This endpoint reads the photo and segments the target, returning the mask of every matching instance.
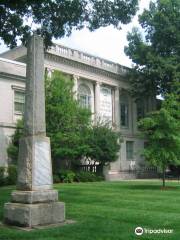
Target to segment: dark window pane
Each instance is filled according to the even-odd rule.
[[[15,91],[14,100],[14,111],[17,113],[21,113],[21,115],[24,111],[25,96],[24,92],[20,91]]]
[[[126,159],[129,160],[133,160],[133,150],[134,152],[133,147],[133,143],[134,145],[133,141],[127,141],[126,144]]]
[[[129,127],[128,126],[128,120],[129,122],[128,115],[128,104],[122,103],[121,104],[121,126]]]

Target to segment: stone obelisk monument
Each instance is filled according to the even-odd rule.
[[[44,77],[44,56],[43,39],[37,35],[33,35],[29,40],[27,50],[26,86],[25,105],[24,126],[25,124],[24,133],[24,137],[20,141],[18,164],[18,173],[17,190],[11,193],[11,202],[5,204],[4,211],[4,220],[6,223],[20,226],[31,227],[39,225],[45,225],[58,223],[65,221],[65,207],[64,203],[58,201],[58,191],[53,190],[52,169],[50,144],[50,140],[46,135],[45,112],[45,100]]]

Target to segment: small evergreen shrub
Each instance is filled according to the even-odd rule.
[[[73,171],[69,170],[63,170],[65,171],[60,171],[58,174],[59,177],[61,182],[66,183],[72,183],[73,182],[75,177],[75,173]]]
[[[95,175],[97,174],[90,172],[80,171],[82,172],[77,172],[75,177],[75,181],[80,182],[90,182],[99,181],[101,179],[102,181],[102,177],[98,176]]]
[[[6,180],[5,173],[5,167],[0,167],[0,186],[6,185],[5,184]]]
[[[54,174],[53,177],[53,183],[60,183],[60,177],[56,174]]]
[[[7,177],[7,184],[11,185],[15,185],[17,181],[17,167],[14,165],[9,165],[7,169],[8,176]]]

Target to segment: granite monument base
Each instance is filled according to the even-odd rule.
[[[53,202],[58,201],[58,191],[56,190],[47,190],[29,191],[19,191],[15,190],[17,191],[13,191],[11,195],[11,202],[16,203],[32,204],[37,203]]]
[[[28,227],[41,226],[51,224],[55,224],[60,223],[65,221],[65,204],[62,202],[60,202],[56,201],[58,202],[40,203],[31,204],[17,203],[6,203],[4,207],[4,222],[7,224],[24,227]]]

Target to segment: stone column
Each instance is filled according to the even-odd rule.
[[[26,82],[25,108],[24,123],[24,137],[20,139],[18,163],[18,173],[17,190],[12,193],[11,198],[11,202],[5,204],[4,221],[9,224],[30,227],[38,225],[45,225],[64,221],[65,217],[65,208],[64,203],[58,201],[58,191],[53,190],[52,169],[51,159],[50,140],[46,135],[45,112],[45,101],[44,78],[44,54],[43,39],[37,35],[33,35],[29,40],[28,44],[27,53]]]
[[[100,87],[101,83],[100,82],[96,82],[95,85],[95,92],[94,97],[95,95],[94,99],[95,98],[94,102],[95,116],[95,123],[97,123],[100,117]]]
[[[78,97],[78,82],[79,76],[75,75],[73,75],[73,83],[74,81],[73,89],[74,97],[77,101]]]
[[[115,87],[114,90],[114,118],[115,122],[116,130],[120,130],[120,100],[119,87]],[[120,169],[120,149],[119,152],[119,156],[117,160],[117,161],[110,163],[110,172],[113,174],[118,174],[118,172]]]
[[[120,98],[119,100],[120,96],[119,91],[119,87],[115,87],[115,99],[114,97],[115,101],[115,109],[114,107],[115,115],[114,113],[115,118],[115,122],[116,128],[118,131],[120,128]]]

